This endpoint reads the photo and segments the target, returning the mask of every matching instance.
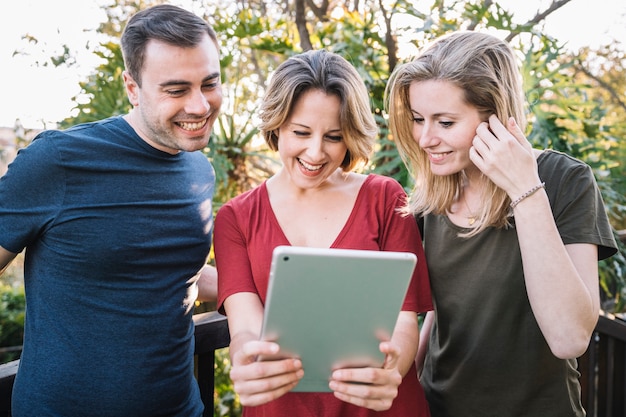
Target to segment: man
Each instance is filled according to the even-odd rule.
[[[60,131],[45,131],[21,151],[0,182],[0,271],[25,247],[25,285],[27,302],[24,347],[13,391],[13,416],[124,416],[201,416],[203,407],[193,373],[193,306],[196,298],[215,299],[216,271],[205,264],[211,246],[214,170],[200,151],[206,146],[222,101],[217,35],[205,21],[189,12],[167,4],[142,10],[130,19],[121,40],[125,64],[124,81],[132,109],[128,114]]]

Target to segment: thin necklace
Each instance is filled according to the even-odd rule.
[[[469,216],[466,216],[467,220],[468,220],[469,226],[473,226],[477,219],[477,215],[473,214],[468,204],[464,193],[463,195],[463,200],[466,207],[468,211]]]

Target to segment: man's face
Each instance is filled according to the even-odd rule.
[[[207,34],[199,45],[191,48],[178,47],[160,41],[152,40],[147,44],[145,60],[141,76],[141,87],[125,72],[124,77],[129,99],[134,108],[127,119],[140,137],[156,149],[173,154],[183,151],[193,151],[203,149],[208,144],[213,124],[217,117],[222,103],[222,91],[220,79],[220,70],[219,53],[216,45]]]

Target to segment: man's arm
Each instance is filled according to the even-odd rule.
[[[2,274],[10,263],[17,255],[17,254],[8,251],[2,247],[0,245],[0,275]]]

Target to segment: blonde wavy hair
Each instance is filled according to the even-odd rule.
[[[362,79],[354,67],[344,58],[337,54],[322,49],[303,53],[293,56],[281,63],[272,76],[262,103],[259,114],[261,122],[259,127],[266,142],[271,150],[278,151],[278,130],[288,119],[297,100],[306,92],[312,90],[320,90],[327,94],[337,96],[340,100],[340,118],[343,140],[347,147],[346,155],[341,165],[343,172],[349,172],[359,165],[365,165],[369,160],[378,132],[378,127],[372,113],[368,91]]]
[[[398,66],[391,75],[385,91],[385,105],[389,118],[389,125],[400,155],[415,181],[414,187],[405,210],[413,214],[445,214],[451,211],[452,204],[461,196],[466,177],[463,171],[447,176],[439,176],[432,173],[426,152],[420,148],[413,136],[413,117],[410,106],[409,89],[412,83],[432,80],[449,82],[463,90],[465,102],[478,110],[485,120],[493,113],[503,122],[513,116],[523,131],[526,127],[524,94],[522,88],[521,76],[514,52],[507,43],[492,35],[477,32],[461,31],[438,38],[415,60]],[[478,226],[462,236],[472,236],[491,226],[502,228],[510,224],[510,197],[483,174],[481,206],[478,216]]]

